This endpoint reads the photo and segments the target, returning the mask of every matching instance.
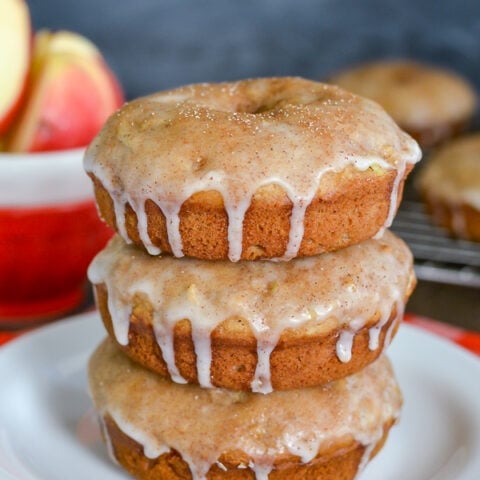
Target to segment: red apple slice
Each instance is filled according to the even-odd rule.
[[[31,25],[29,12],[27,4],[22,0],[1,0],[0,5],[0,136],[6,131],[12,122],[19,107],[25,90],[30,63],[31,51]]]
[[[46,151],[79,147],[87,145],[98,132],[105,121],[123,102],[123,95],[119,84],[98,50],[92,43],[80,35],[63,31],[54,33],[43,31],[36,34],[32,67],[32,85],[26,102],[19,119],[9,137],[7,148],[11,151]]]

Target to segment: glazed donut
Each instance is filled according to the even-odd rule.
[[[372,237],[390,225],[400,200],[405,178],[420,155],[418,145],[397,127],[388,115],[376,104],[329,85],[296,78],[268,78],[226,83],[193,85],[141,98],[126,105],[110,118],[86,153],[84,165],[93,182],[100,215],[125,241],[143,245],[152,256],[164,252],[206,259],[249,259],[278,258],[287,259],[336,250]]]
[[[417,180],[417,184],[434,222],[448,229],[452,235],[462,238],[480,241],[480,133],[465,136],[449,143],[440,148],[431,155],[428,162],[420,172]]]
[[[349,69],[331,78],[331,82],[354,93],[367,97],[379,103],[403,129],[415,138],[422,147],[430,147],[458,133],[467,126],[475,111],[477,100],[473,87],[464,79],[450,71],[407,60],[380,61]]]
[[[382,238],[369,240],[332,253],[297,259],[291,262],[245,261],[235,263],[222,261],[216,262],[194,259],[177,259],[167,255],[152,257],[135,246],[128,246],[117,235],[95,259],[89,269],[88,275],[95,288],[98,308],[108,332],[124,352],[140,364],[179,383],[197,383],[204,387],[218,387],[267,393],[273,391],[319,385],[352,374],[375,360],[389,343],[398,326],[405,304],[415,284],[411,252],[403,242],[387,230]]]
[[[111,341],[105,341],[92,356],[89,366],[89,386],[103,429],[105,441],[113,458],[138,480],[179,480],[205,477],[211,480],[268,478],[272,480],[311,479],[334,480],[353,480],[382,445],[400,412],[402,401],[400,392],[387,358],[383,357],[355,375],[322,387],[273,393],[266,395],[217,389],[203,389],[193,385],[178,385],[143,369],[123,355]]]

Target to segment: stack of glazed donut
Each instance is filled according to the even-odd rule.
[[[134,100],[112,116],[87,151],[84,165],[93,182],[100,216],[119,233],[90,265],[89,277],[95,288],[97,305],[109,336],[92,356],[89,367],[90,387],[111,456],[135,477],[143,480],[210,479],[353,479],[382,446],[403,402],[390,365],[383,353],[396,332],[406,302],[415,285],[411,253],[403,242],[387,230],[400,202],[405,179],[421,155],[417,144],[375,103],[326,84],[295,78],[266,78],[227,83],[193,85]]]

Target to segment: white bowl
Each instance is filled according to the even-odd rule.
[[[26,207],[50,205],[80,201],[92,198],[92,185],[83,168],[83,156],[86,148],[37,153],[0,153],[0,207]]]

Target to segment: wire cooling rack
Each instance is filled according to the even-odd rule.
[[[426,214],[422,203],[416,198],[414,193],[407,191],[391,229],[409,245],[415,257],[415,270],[418,278],[424,280],[474,287],[480,288],[480,243],[477,243],[451,238],[445,230],[432,224],[430,217]]]

